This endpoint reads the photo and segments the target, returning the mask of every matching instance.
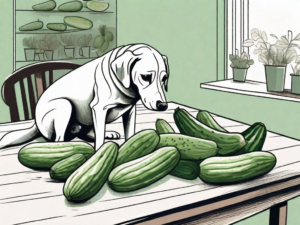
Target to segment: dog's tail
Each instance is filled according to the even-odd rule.
[[[34,139],[42,136],[37,127],[36,124],[35,124],[28,128],[20,130],[14,131],[9,132],[2,137],[0,141],[0,149],[13,146],[20,145],[30,141]]]

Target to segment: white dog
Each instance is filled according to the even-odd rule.
[[[104,137],[118,138],[121,136],[116,132],[105,132],[105,124],[114,121],[122,116],[125,135],[126,140],[135,133],[135,120],[136,110],[135,104],[140,99],[146,108],[153,110],[163,111],[167,109],[167,105],[164,93],[162,88],[164,85],[166,92],[169,72],[167,57],[162,55],[156,49],[144,44],[135,44],[133,45],[121,46],[65,75],[50,86],[41,96],[37,103],[35,124],[30,128],[11,132],[5,135],[0,142],[0,148],[2,148],[25,143],[42,135],[47,141],[68,141],[77,136],[84,140],[91,141],[86,134],[94,128],[95,136],[95,150],[98,150],[104,142]]]

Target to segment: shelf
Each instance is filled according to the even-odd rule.
[[[64,31],[57,31],[46,29],[39,29],[41,30],[32,31],[28,31],[16,32],[16,34],[57,34],[70,33],[86,31],[95,30],[95,29],[82,30],[76,29],[71,29]]]
[[[231,79],[227,80],[219,81],[212,82],[202,83],[200,85],[201,88],[232,93],[246,95],[250,96],[254,96],[273,99],[277,99],[296,102],[300,102],[300,95],[292,94],[290,89],[285,89],[283,93],[277,92],[268,92],[267,90],[266,83],[265,83],[254,81],[247,80],[246,82],[236,82]]]
[[[107,11],[100,12],[92,11],[86,11],[70,12],[65,12],[56,10],[48,11],[44,11],[28,10],[22,10],[20,9],[15,11],[20,12],[30,12],[45,13],[65,13],[63,14],[70,13],[87,13],[100,14],[98,13],[102,14],[103,12],[103,14],[108,13],[113,13],[115,12]]]
[[[83,57],[81,58],[66,58],[62,59],[46,60],[41,60],[25,61],[15,61],[18,63],[32,63],[52,61],[58,61],[73,60],[92,60],[98,58],[98,57],[83,58]]]

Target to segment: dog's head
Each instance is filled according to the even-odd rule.
[[[116,76],[125,88],[129,88],[134,86],[138,91],[143,104],[147,108],[151,110],[164,111],[168,107],[163,89],[163,86],[167,92],[168,89],[169,69],[167,57],[161,54],[154,49],[146,45],[142,45],[141,47],[129,48],[122,54],[115,59],[111,64],[112,70]]]

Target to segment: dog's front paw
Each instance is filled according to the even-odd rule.
[[[105,134],[105,138],[108,139],[120,139],[120,134],[118,132],[112,131],[106,131]]]

